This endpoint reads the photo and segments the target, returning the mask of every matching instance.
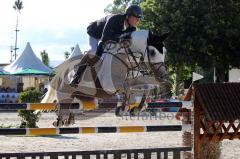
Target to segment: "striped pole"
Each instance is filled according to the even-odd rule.
[[[107,127],[78,127],[58,128],[1,128],[0,131],[0,135],[50,135],[69,134],[79,134],[98,133],[124,133],[143,132],[149,132],[168,131],[181,131],[182,129],[182,125],[162,125],[160,126],[127,126],[111,127],[105,126]]]
[[[102,109],[109,109],[116,108],[117,104],[111,104],[104,105],[106,104],[102,103],[97,104],[93,102],[83,102],[81,107],[79,103],[0,103],[0,110],[47,110],[66,109],[70,109],[68,110],[77,109],[87,110]],[[182,102],[150,102],[152,103],[148,103],[148,105],[147,109],[154,109],[167,108],[171,108],[175,107],[178,108],[182,107]]]
[[[63,109],[80,109],[80,107],[78,103],[0,103],[0,110],[54,110],[58,108]]]
[[[148,108],[154,109],[161,108],[181,108],[182,106],[182,102],[152,102],[148,103]]]
[[[0,110],[48,110],[65,109],[70,109],[68,110],[77,109],[82,109],[82,108],[79,103],[0,103]],[[99,108],[97,107],[99,106],[92,102],[84,102],[83,105],[83,110],[91,110]],[[105,108],[107,107],[101,106],[99,107],[101,108]]]

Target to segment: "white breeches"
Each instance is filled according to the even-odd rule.
[[[97,39],[93,37],[89,36],[89,49],[88,53],[92,55],[95,55],[98,47],[98,43],[100,39]]]

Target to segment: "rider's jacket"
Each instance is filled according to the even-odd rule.
[[[131,32],[136,30],[136,28],[134,27],[129,27],[125,29],[124,26],[124,21],[126,18],[126,14],[116,14],[114,15],[110,15],[103,18],[99,20],[92,22],[87,28],[87,32],[90,36],[95,38],[97,39],[101,39],[102,43],[103,42],[110,40],[118,41],[120,35],[126,32]]]

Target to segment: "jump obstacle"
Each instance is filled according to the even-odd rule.
[[[231,140],[240,138],[240,125],[239,121],[240,111],[239,107],[240,101],[240,92],[239,94],[240,87],[240,83],[223,83],[219,84],[195,84],[190,87],[194,87],[194,89],[190,88],[187,96],[194,96],[193,104],[194,110],[193,112],[194,116],[193,124],[194,123],[193,135],[194,141],[193,140],[194,159],[202,159],[201,151],[207,144],[203,145],[204,141],[206,143],[214,142],[215,143],[227,139]],[[0,158],[8,158],[12,157],[21,158],[30,157],[34,158],[38,155],[41,159],[47,155],[52,158],[56,158],[62,154],[64,156],[68,156],[68,153],[74,159],[76,159],[76,154],[82,154],[82,159],[90,159],[91,155],[92,154],[96,155],[96,158],[100,159],[99,155],[103,154],[104,158],[108,158],[108,152],[114,155],[111,159],[120,159],[122,155],[117,153],[118,150],[108,151],[97,151],[92,153],[84,152],[63,152],[58,155],[54,152],[50,152],[44,155],[46,153],[20,153],[22,154],[17,153],[13,154],[9,153],[0,153]],[[160,148],[155,150],[145,149],[142,150],[146,152],[146,156],[140,158],[149,159],[153,157],[150,157],[153,152],[157,152],[157,158],[162,158],[160,154],[164,150],[164,154],[163,159],[168,158],[168,153],[169,151],[173,152],[173,156],[170,158],[179,159],[180,157],[180,151],[190,151],[191,147],[186,148],[182,147],[177,149],[173,148],[168,149]],[[132,155],[129,156],[130,152],[134,153],[134,158],[139,158],[135,154],[141,151],[136,150],[127,150],[122,152],[127,154],[127,158],[132,158]],[[183,110],[180,107],[180,114]],[[236,122],[238,124],[236,127]]]
[[[4,128],[0,129],[0,135],[54,135],[65,134],[98,133],[118,133],[145,132],[168,131],[181,131],[182,129],[182,125],[163,125],[159,126],[153,125],[151,126],[130,126],[108,127],[74,127],[52,128]],[[61,109],[70,109],[68,110],[80,109],[80,107],[79,103],[21,103],[17,104],[9,103],[1,103],[0,106],[0,110],[54,110],[58,108]],[[150,102],[152,103],[148,103],[148,109],[152,109],[169,108],[176,107],[181,108],[183,103],[179,102],[166,102],[158,103]],[[103,109],[107,107],[105,107],[101,105],[100,105],[99,109]]]
[[[80,103],[0,103],[0,110],[50,110],[63,109],[67,109],[71,110],[76,109],[90,110],[97,109],[107,109],[116,108],[116,105],[113,104],[111,105],[108,104],[107,106],[102,103],[96,104],[93,102],[84,102],[81,108]],[[182,106],[182,102],[149,102],[148,105],[147,109],[151,109],[168,108],[181,108]]]
[[[0,153],[0,158],[12,158],[10,157],[19,158],[30,157],[34,158],[38,157],[42,158],[47,157],[53,158],[57,158],[60,156],[64,156],[67,158],[71,156],[74,159],[76,159],[76,156],[80,156],[84,159],[89,159],[94,156],[100,159],[102,155],[104,158],[108,159],[108,157],[115,159],[121,159],[122,155],[126,155],[127,159],[133,157],[137,159],[140,158],[146,159],[157,158],[161,158],[161,156],[167,159],[170,155],[174,159],[180,159],[180,152],[190,151],[193,149],[189,146],[182,147],[161,148],[149,149],[139,149],[117,150],[109,150],[87,151],[63,152],[59,152],[29,153]],[[48,135],[74,134],[109,133],[124,133],[147,132],[172,131],[182,131],[182,125],[164,125],[158,126],[155,125],[151,126],[136,126],[100,127],[73,127],[51,128],[4,128],[0,129],[0,135],[19,135],[34,136],[41,135],[41,136]],[[0,106],[0,110],[44,110],[67,109],[72,110],[77,109],[81,109],[79,103],[30,103],[17,104],[9,103],[11,104],[2,103]],[[179,109],[183,106],[181,102],[168,102],[156,103],[152,102],[148,104],[148,109],[174,108],[175,107]],[[103,104],[98,106],[98,110],[99,109],[109,108],[109,106],[109,104],[107,107]],[[89,110],[89,104],[86,110]],[[110,108],[114,108],[117,106],[112,106]],[[93,107],[90,108],[93,109]]]
[[[147,132],[166,131],[181,131],[183,126],[179,125],[162,125],[160,126],[129,126],[109,127],[73,127],[53,128],[1,128],[0,131],[0,135],[51,135],[70,134],[80,134],[99,133],[124,133],[143,132]]]

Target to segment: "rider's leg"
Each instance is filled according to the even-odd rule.
[[[87,61],[88,63],[89,57],[87,53],[86,55],[84,55],[82,59],[81,60],[81,61],[79,65],[80,65],[77,71],[73,77],[72,81],[70,83],[71,86],[77,86],[78,82],[79,84],[79,79],[80,79],[87,66]]]
[[[101,54],[102,53],[98,53],[102,51],[102,47],[101,45],[97,46],[97,44],[99,40],[96,39],[92,37],[89,37],[89,44],[91,49],[88,52],[82,59],[80,63],[80,65],[76,73],[73,78],[73,79],[70,83],[70,85],[74,87],[74,86],[76,87],[78,85],[79,81],[81,78],[84,72],[87,67],[88,66],[92,66],[96,64],[99,59],[99,57]]]

